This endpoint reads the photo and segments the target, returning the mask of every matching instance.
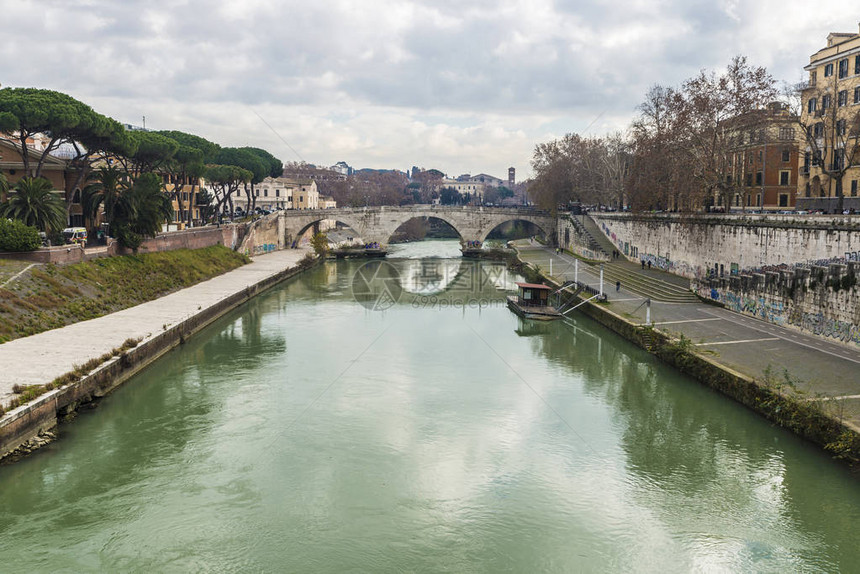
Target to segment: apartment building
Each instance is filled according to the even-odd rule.
[[[795,207],[798,181],[799,151],[797,118],[782,103],[772,103],[765,109],[755,111],[738,118],[728,169],[727,182],[735,186],[736,191],[730,202],[730,208],[769,211],[791,209]]]
[[[860,196],[860,141],[858,137],[860,133],[860,33],[830,33],[827,38],[827,45],[810,57],[810,63],[803,69],[809,73],[808,83],[801,87],[801,125],[806,132],[802,151],[803,155],[798,182],[798,196],[813,199],[846,197],[853,198]]]
[[[317,187],[316,182],[310,179],[298,179],[282,177],[275,178],[269,177],[255,187],[255,206],[271,210],[278,209],[320,209],[320,197]],[[233,206],[248,211],[247,198],[244,190],[240,189],[233,198]]]

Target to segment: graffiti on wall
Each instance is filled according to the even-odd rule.
[[[803,313],[796,311],[790,315],[790,324],[799,327],[802,331],[807,331],[819,336],[838,339],[843,342],[850,342],[856,344],[860,344],[860,326],[856,325],[852,323],[826,317],[821,313]]]
[[[791,302],[777,301],[769,301],[762,297],[740,295],[730,291],[723,292],[699,283],[696,287],[696,292],[701,296],[722,302],[726,308],[739,313],[751,315],[781,326],[790,326],[817,336],[836,339],[842,342],[851,343],[860,345],[860,326],[849,322],[827,317],[821,312],[803,312]]]
[[[752,297],[743,295],[739,295],[729,291],[723,294],[722,301],[727,308],[733,311],[754,316],[778,325],[784,325],[786,321],[784,301],[768,301],[763,297]],[[716,294],[716,290],[712,290],[711,297]]]

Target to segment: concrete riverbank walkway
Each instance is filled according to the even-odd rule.
[[[781,380],[785,370],[809,400],[826,400],[833,412],[838,412],[855,428],[860,430],[860,348],[825,339],[700,302],[651,301],[651,320],[656,328],[675,336],[684,335],[715,361],[750,377],[761,379],[767,367]],[[552,258],[552,277],[559,281],[574,280],[574,257],[537,245],[520,245],[516,246],[523,260],[538,265],[545,274],[549,272]],[[621,284],[621,290],[616,292],[615,280],[610,281],[605,279],[604,289],[608,296],[608,309],[632,322],[644,324],[646,316],[645,297]],[[579,264],[579,280],[597,286],[599,282],[599,271]],[[652,272],[641,274],[644,281],[655,280]],[[575,319],[577,311],[568,316]]]
[[[296,265],[309,251],[304,249],[273,252],[255,257],[251,263],[224,274],[149,302],[101,317],[4,343],[0,347],[0,402],[6,404],[11,397],[13,384],[45,384],[83,364],[120,346],[129,338],[148,338],[245,289]]]

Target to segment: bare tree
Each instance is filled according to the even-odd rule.
[[[758,112],[764,109],[777,95],[775,81],[765,68],[750,66],[744,56],[735,56],[723,74],[702,71],[699,75],[685,82],[682,91],[683,98],[682,123],[684,133],[686,160],[698,185],[698,191],[704,193],[693,197],[690,206],[702,204],[715,195],[721,195],[726,204],[737,189],[737,183],[733,176],[732,159],[737,147],[737,136],[740,129],[747,132],[754,130],[757,136],[762,126],[758,124],[762,117]]]

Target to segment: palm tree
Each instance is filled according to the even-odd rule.
[[[47,232],[59,232],[64,228],[67,218],[64,200],[53,190],[53,186],[49,180],[42,178],[25,177],[18,182],[8,194],[6,201],[0,203],[0,216],[19,220],[26,224]]]
[[[117,236],[122,244],[133,249],[137,249],[144,236],[154,237],[161,229],[163,224],[170,221],[173,215],[172,204],[169,197],[163,192],[162,185],[159,177],[152,173],[145,173],[138,177],[127,191],[120,195],[115,208],[114,221],[117,231]]]
[[[105,166],[89,174],[87,178],[88,183],[83,190],[82,206],[85,217],[94,222],[101,208],[104,213],[104,222],[111,222],[114,218],[122,196],[130,188],[128,175],[125,171],[115,166]]]

